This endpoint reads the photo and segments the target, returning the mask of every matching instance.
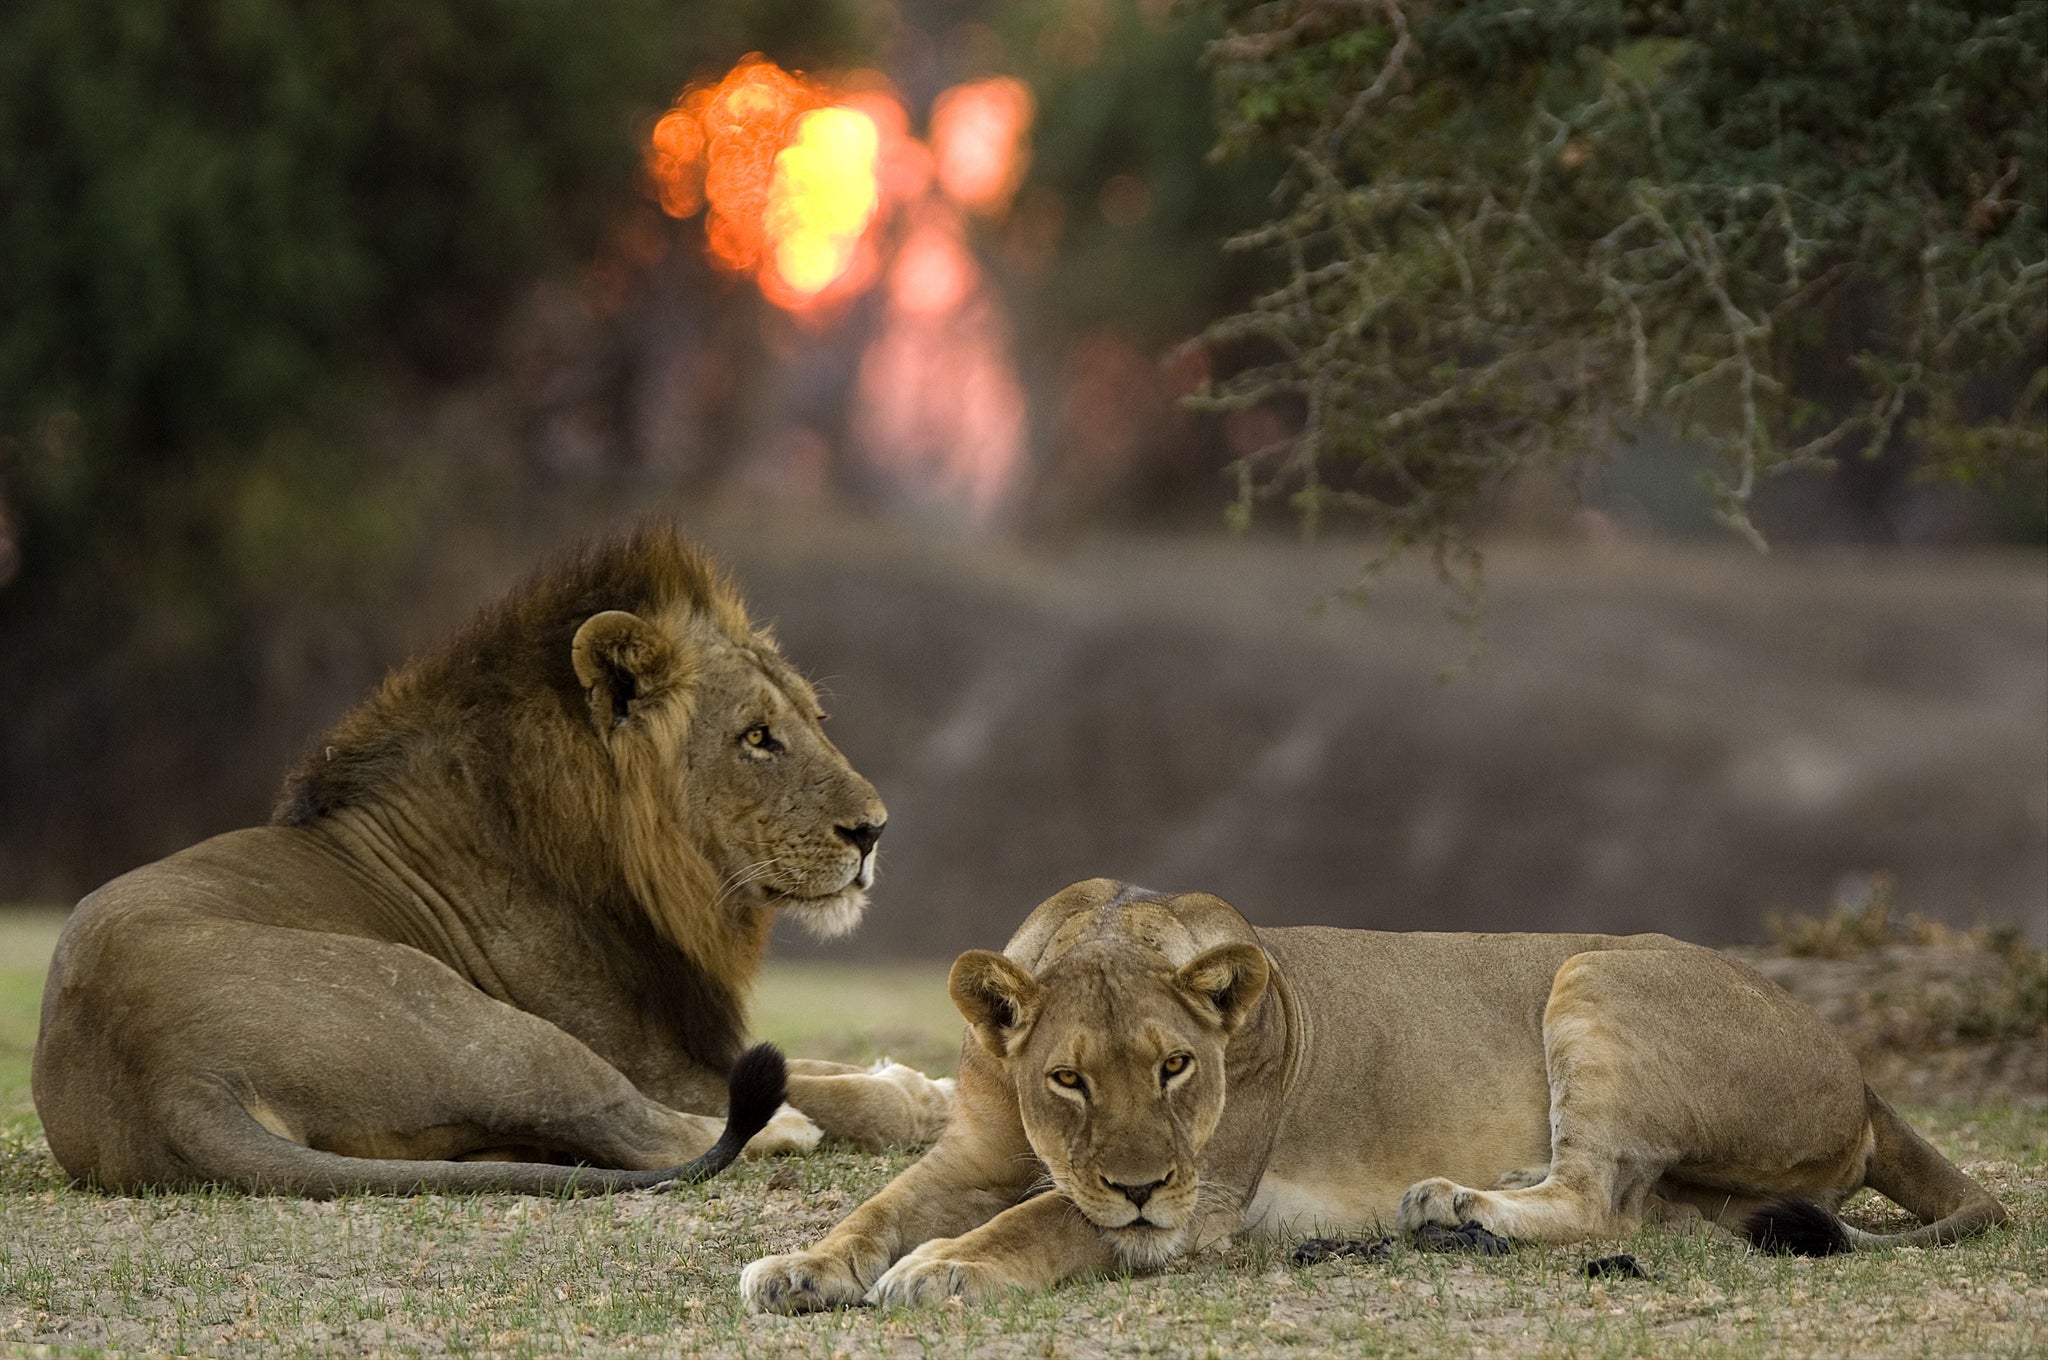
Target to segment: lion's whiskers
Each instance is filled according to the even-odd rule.
[[[768,871],[783,861],[781,856],[772,856],[747,865],[729,875],[722,881],[715,899],[714,907],[723,907],[733,895],[766,875]]]

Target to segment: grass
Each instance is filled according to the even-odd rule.
[[[1297,1269],[1276,1245],[1245,1241],[1151,1277],[1106,1279],[985,1307],[851,1312],[795,1319],[748,1317],[738,1307],[734,1279],[746,1260],[810,1243],[909,1160],[834,1151],[743,1166],[693,1192],[571,1201],[487,1197],[309,1203],[216,1193],[114,1198],[69,1190],[41,1142],[27,1098],[26,1061],[55,914],[0,913],[0,1354],[191,1353],[225,1356],[396,1354],[429,1356],[654,1355],[873,1357],[1514,1355],[1553,1356],[2037,1355],[2048,1328],[2048,1101],[1922,1105],[1908,1116],[2016,1212],[2015,1227],[1958,1247],[1810,1261],[1760,1257],[1730,1239],[1647,1231],[1626,1244],[1654,1279],[1588,1281],[1582,1263],[1613,1248],[1529,1249],[1491,1260],[1412,1253]],[[808,1055],[866,1058],[885,1051],[934,1071],[950,1069],[958,1038],[938,966],[851,969],[808,965],[773,969],[758,999],[760,1032]],[[1864,1218],[1884,1221],[1889,1207],[1866,1200]]]

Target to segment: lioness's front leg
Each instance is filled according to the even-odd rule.
[[[1120,1261],[1099,1230],[1062,1195],[1048,1192],[1008,1209],[980,1227],[959,1236],[929,1240],[898,1261],[874,1285],[869,1298],[878,1305],[930,1305],[955,1296],[972,1303],[1015,1290],[1044,1290],[1068,1279],[1113,1269]]]
[[[763,1257],[741,1272],[740,1295],[751,1310],[791,1314],[859,1303],[890,1265],[907,1251],[932,1238],[951,1238],[984,1224],[1018,1202],[1028,1181],[1042,1169],[1032,1160],[1019,1128],[1011,1138],[983,1142],[984,1134],[955,1125],[941,1142],[807,1251]]]

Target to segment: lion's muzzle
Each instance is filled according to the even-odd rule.
[[[835,827],[836,834],[843,840],[854,846],[859,855],[850,885],[864,890],[872,887],[875,877],[876,845],[886,826],[886,821],[863,821],[850,826],[844,825]]]

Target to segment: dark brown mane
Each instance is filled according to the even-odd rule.
[[[608,609],[655,615],[669,610],[702,610],[739,642],[749,631],[743,607],[730,583],[710,560],[667,525],[650,525],[601,541],[580,543],[558,554],[474,617],[452,640],[392,672],[372,696],[307,748],[286,777],[271,816],[276,825],[302,825],[388,790],[407,774],[419,774],[421,757],[452,756],[479,740],[494,741],[505,723],[564,715],[581,731],[585,703],[570,662],[570,642],[583,620]]]
[[[396,804],[456,832],[448,841],[492,862],[537,901],[556,903],[615,987],[713,1071],[725,1071],[742,1046],[744,989],[766,941],[767,920],[705,913],[692,931],[663,933],[658,906],[635,895],[619,819],[606,809],[621,796],[616,771],[595,731],[571,659],[574,634],[594,614],[621,609],[652,619],[696,616],[764,660],[773,653],[756,641],[737,593],[710,560],[667,526],[650,526],[562,552],[477,615],[454,639],[391,673],[374,694],[308,749],[287,777],[273,814],[274,824],[305,827],[353,808]],[[692,886],[673,885],[688,900]]]

